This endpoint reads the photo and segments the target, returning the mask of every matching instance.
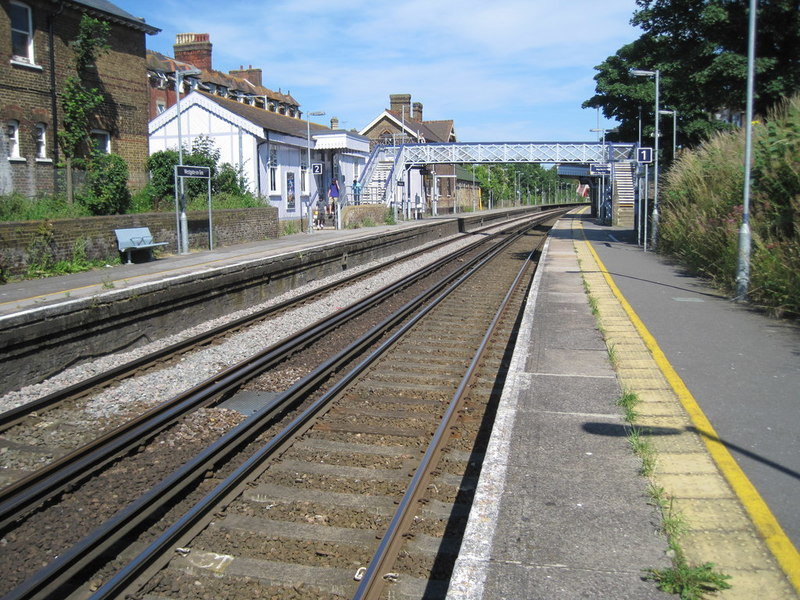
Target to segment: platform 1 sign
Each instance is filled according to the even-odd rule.
[[[640,163],[653,163],[653,148],[649,147],[641,147],[637,149],[637,161]]]

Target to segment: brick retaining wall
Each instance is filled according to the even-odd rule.
[[[0,275],[11,275],[23,273],[30,264],[50,264],[57,261],[67,261],[75,258],[77,248],[84,246],[87,258],[95,260],[115,260],[119,255],[114,229],[148,226],[155,240],[168,242],[161,252],[176,253],[176,218],[174,213],[143,213],[137,214],[37,221],[0,222]],[[274,207],[244,209],[216,210],[212,216],[215,247],[225,246],[278,237],[278,209]],[[208,249],[208,212],[187,212],[190,248],[200,250]]]

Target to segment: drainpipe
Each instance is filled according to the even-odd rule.
[[[48,15],[47,20],[48,29],[49,49],[50,89],[52,124],[53,154],[53,192],[55,195],[58,191],[58,164],[59,160],[58,145],[58,113],[56,83],[55,52],[54,51],[54,24],[56,17],[60,16],[64,9],[64,2],[61,1],[57,11]]]

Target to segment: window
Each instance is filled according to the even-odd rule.
[[[36,123],[34,133],[35,133],[36,159],[47,159],[46,136],[46,125],[43,123]]]
[[[110,135],[108,131],[96,129],[91,131],[90,137],[95,150],[100,153],[107,154],[111,152],[110,143]]]
[[[9,14],[11,22],[11,33],[12,59],[34,65],[33,40],[32,16],[30,7],[24,4],[12,1],[9,7]]]
[[[270,148],[269,161],[269,188],[272,193],[278,192],[278,155],[277,148]]]
[[[304,160],[301,164],[301,175],[300,179],[301,185],[301,194],[306,194],[308,189],[308,169],[306,164]]]
[[[15,120],[10,120],[6,122],[6,132],[8,153],[7,155],[9,159],[20,159],[19,138],[19,123]]]
[[[166,102],[163,100],[157,100],[156,103],[156,108],[157,114],[159,114],[163,113],[166,109]]]

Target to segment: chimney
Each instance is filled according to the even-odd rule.
[[[411,94],[392,94],[390,97],[390,110],[401,114],[405,114],[406,117],[411,118]]]
[[[338,117],[333,116],[330,120],[330,128],[336,131],[339,127],[339,121]]]
[[[413,119],[422,123],[423,119],[423,104],[420,102],[414,102],[413,105]]]
[[[208,33],[196,34],[198,33],[182,33],[176,35],[176,42],[173,47],[175,60],[191,64],[198,68],[205,70],[212,70],[212,45],[210,41]]]
[[[255,86],[262,86],[262,69],[258,68],[253,68],[251,64],[246,70],[242,65],[239,70],[232,70],[228,73],[233,76],[245,79]]]

